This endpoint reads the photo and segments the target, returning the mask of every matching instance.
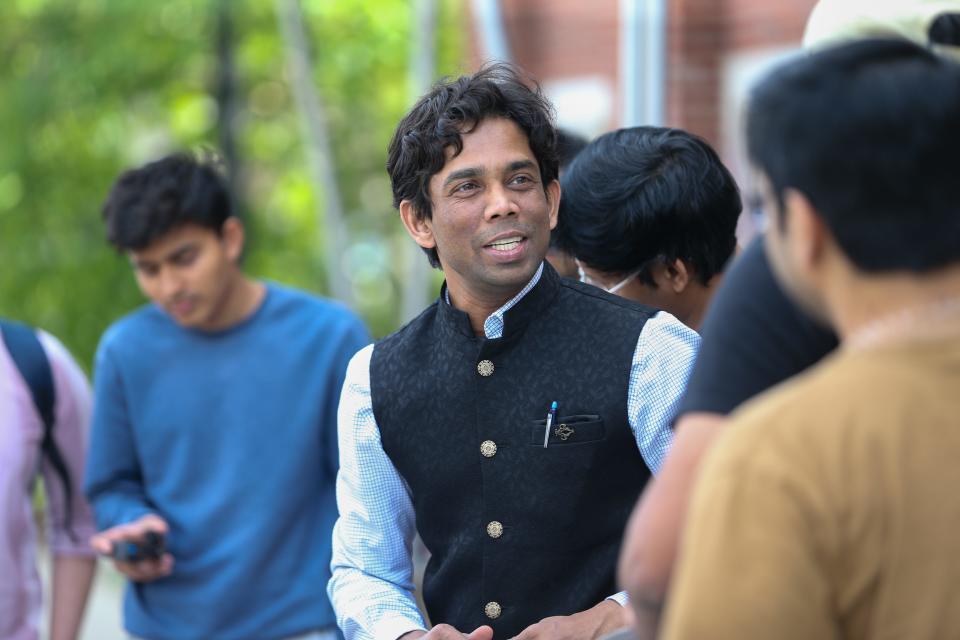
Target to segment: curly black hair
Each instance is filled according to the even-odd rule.
[[[411,202],[416,216],[421,219],[429,219],[433,216],[429,185],[430,178],[444,167],[447,161],[446,150],[452,147],[455,156],[462,151],[462,134],[471,132],[484,118],[499,117],[511,120],[526,134],[532,152],[537,160],[544,190],[558,175],[557,136],[552,107],[537,84],[528,79],[514,66],[504,63],[495,63],[483,67],[475,74],[451,80],[443,79],[420,99],[400,122],[388,147],[387,169],[391,180],[394,207],[398,208],[403,200]],[[433,267],[440,267],[437,250],[424,249]]]

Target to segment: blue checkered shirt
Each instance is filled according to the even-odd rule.
[[[348,640],[394,639],[410,631],[427,628],[414,596],[411,548],[416,529],[409,489],[383,449],[372,407],[369,370],[374,344],[357,353],[348,366],[338,412],[340,463],[336,492],[340,516],[333,532],[332,577],[327,589],[341,629]],[[699,348],[700,336],[666,312],[659,312],[646,322],[640,334],[632,362],[628,390],[628,418],[640,452],[651,471],[656,473],[667,453],[672,437],[671,425]],[[489,340],[502,337],[505,313],[535,286],[544,270],[542,265],[529,283],[513,298],[484,321],[484,333]],[[610,597],[622,605],[628,601],[623,591]]]

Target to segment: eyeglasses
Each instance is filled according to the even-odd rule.
[[[608,288],[606,285],[593,279],[586,274],[579,260],[575,259],[577,265],[579,281],[585,284],[589,284],[597,287],[611,294],[615,293],[627,284],[641,272],[642,268],[639,268],[631,272],[624,278],[616,284]]]

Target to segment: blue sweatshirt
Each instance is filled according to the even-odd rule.
[[[85,489],[102,530],[154,512],[171,526],[166,545],[176,560],[172,574],[155,582],[129,584],[124,603],[125,628],[132,634],[151,639],[273,640],[336,624],[325,590],[329,575],[332,527],[337,516],[334,491],[337,462],[336,412],[346,366],[351,356],[370,341],[362,323],[345,307],[269,283],[265,300],[254,314],[233,328],[213,333],[183,329],[155,305],[147,305],[113,325],[102,338],[96,358],[94,415]]]

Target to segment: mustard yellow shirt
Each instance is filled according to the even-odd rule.
[[[842,349],[814,369],[755,400],[734,416],[730,427],[707,457],[696,487],[662,634],[667,640],[889,638],[910,640],[960,638],[960,337],[935,341],[891,344],[860,351]]]

